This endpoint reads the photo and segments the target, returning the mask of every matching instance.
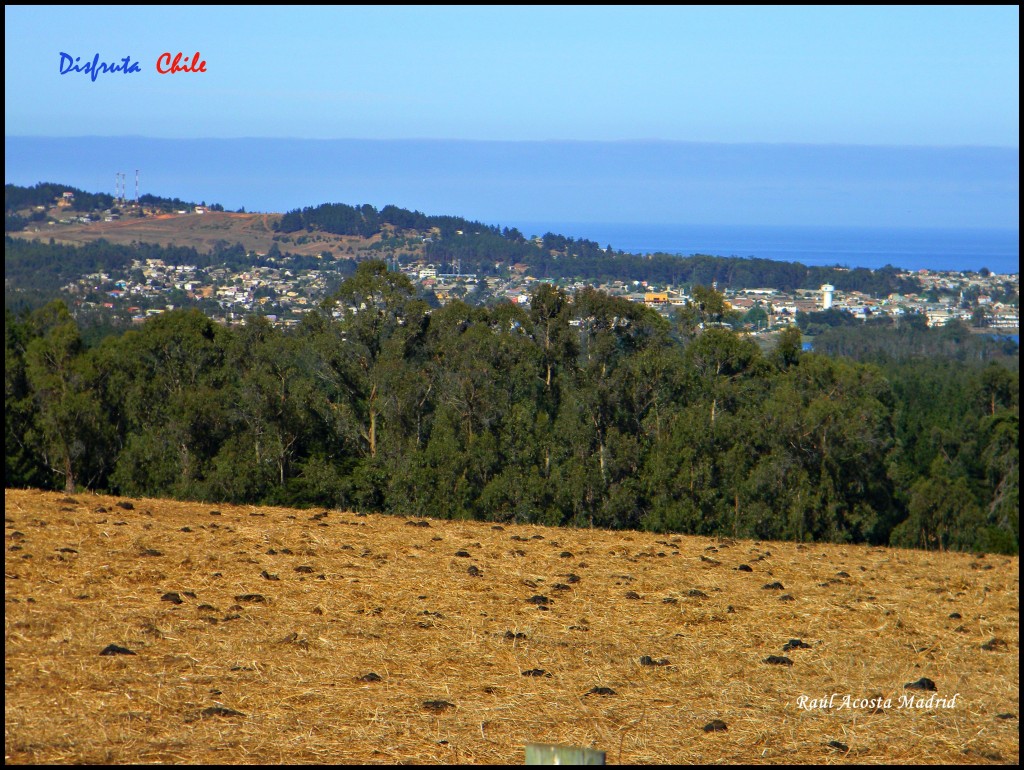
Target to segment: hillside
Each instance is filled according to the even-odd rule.
[[[197,504],[6,489],[5,758],[8,763],[522,763],[525,742],[565,743],[605,750],[610,763],[1016,763],[1019,759],[1019,558],[819,544],[805,545],[364,515],[351,512]],[[799,707],[799,697],[826,698],[836,693],[833,709]],[[904,689],[924,677],[934,682],[937,692]],[[112,643],[136,653],[101,655]],[[878,703],[841,705],[845,695]],[[725,723],[725,731],[705,731],[714,719]],[[792,638],[809,646],[784,650]]]
[[[282,253],[310,257],[394,259],[397,263],[425,261],[451,270],[494,277],[501,273],[499,265],[528,272],[533,279],[649,282],[674,285],[688,284],[728,286],[734,288],[771,286],[781,290],[816,288],[826,282],[841,291],[854,290],[878,296],[919,291],[922,285],[890,265],[876,270],[807,267],[803,265],[755,258],[629,254],[584,238],[577,239],[552,233],[528,239],[519,230],[448,215],[430,215],[389,204],[379,209],[369,204],[326,203],[277,214],[233,213],[173,199],[153,197],[154,206],[127,204],[127,212],[113,208],[80,210],[60,207],[61,201],[29,206],[62,186],[42,183],[31,189],[7,185],[7,234],[19,238],[79,247],[101,240],[124,246],[134,243],[195,249],[204,254],[214,254],[240,243],[245,254],[268,254],[275,245]],[[99,201],[101,197],[78,191],[83,200]]]
[[[128,245],[134,242],[191,247],[205,253],[211,251],[218,242],[230,245],[241,243],[248,252],[267,253],[275,242],[273,224],[281,219],[281,214],[249,214],[209,211],[204,214],[164,214],[142,218],[129,218],[108,222],[104,221],[85,224],[35,225],[26,230],[8,233],[13,237],[44,241],[52,238],[58,243],[80,245],[104,239],[117,245]],[[277,236],[280,250],[313,257],[327,249],[337,256],[356,255],[381,237],[366,238],[319,232],[306,234],[308,241],[297,243],[302,236]]]

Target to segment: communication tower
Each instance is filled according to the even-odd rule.
[[[123,172],[115,172],[115,193],[114,197],[116,202],[122,205],[126,203],[127,199],[126,186],[126,174]]]

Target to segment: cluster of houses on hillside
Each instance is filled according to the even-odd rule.
[[[166,265],[163,260],[133,261],[127,277],[111,276],[105,273],[89,274],[65,286],[63,290],[73,295],[98,297],[101,307],[129,312],[134,323],[141,323],[151,316],[186,305],[198,305],[215,318],[224,322],[236,321],[252,314],[265,315],[272,323],[288,326],[298,323],[298,318],[324,296],[327,284],[323,271],[254,266],[243,271],[232,271],[225,267],[201,268],[194,265]]]
[[[1003,285],[1013,284],[1015,301],[1020,276],[1010,275],[916,271],[912,274],[923,286],[924,294],[891,295],[880,299],[858,291],[841,291],[827,285],[815,290],[783,291],[771,288],[739,289],[723,288],[727,305],[742,316],[757,308],[765,312],[755,314],[759,320],[750,322],[752,330],[775,327],[795,322],[797,313],[816,312],[831,308],[848,313],[863,321],[880,314],[897,317],[910,313],[927,315],[929,325],[940,326],[955,318],[972,322],[978,307],[983,308],[988,326],[1005,329],[1019,328],[1019,310],[1017,304],[993,299],[1004,294]],[[666,316],[691,301],[684,287],[651,284],[645,281],[617,280],[593,286],[608,294],[646,305]],[[472,300],[472,293],[482,288],[476,276],[440,272],[435,265],[412,264],[403,270],[419,286],[434,293],[442,304],[454,298]],[[524,266],[516,265],[509,272],[509,278],[484,278],[485,290],[493,297],[524,304],[529,302],[533,286],[543,280],[530,277]],[[571,293],[590,285],[582,282],[563,282],[561,286]],[[930,299],[928,290],[936,290]]]
[[[128,312],[136,323],[173,307],[198,304],[208,314],[229,324],[256,312],[280,326],[292,326],[338,282],[327,262],[322,270],[289,267],[287,257],[276,260],[259,255],[272,266],[253,266],[237,272],[224,267],[200,268],[194,265],[167,265],[161,260],[136,260],[123,277],[97,273],[84,276],[62,288],[77,297],[79,302]],[[882,314],[897,317],[910,313],[925,314],[931,326],[943,325],[955,317],[970,323],[978,320],[979,307],[989,328],[1019,329],[1019,312],[1016,301],[1019,276],[921,271],[913,273],[925,289],[922,295],[908,294],[877,298],[855,291],[844,292],[827,285],[820,289],[785,292],[770,288],[723,290],[727,304],[749,331],[767,330],[795,322],[798,313],[820,311],[830,307],[863,320]],[[542,280],[530,276],[525,264],[501,271],[501,276],[480,277],[418,261],[400,268],[425,296],[442,305],[457,299],[472,303],[502,300],[528,305],[533,290]],[[635,280],[617,280],[593,286],[609,294],[643,304],[666,316],[691,301],[684,288]],[[581,282],[560,282],[560,286],[571,294],[588,285]],[[1007,285],[1013,285],[1012,301],[1005,301]]]

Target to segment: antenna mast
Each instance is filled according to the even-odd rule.
[[[115,201],[118,203],[123,205],[126,201],[126,174],[123,172],[115,172]]]

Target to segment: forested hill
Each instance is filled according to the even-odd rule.
[[[788,291],[800,288],[815,289],[827,282],[844,291],[860,291],[874,296],[921,291],[918,280],[902,276],[895,266],[877,270],[820,268],[763,259],[696,255],[684,258],[667,254],[645,256],[626,253],[584,238],[576,239],[552,233],[528,240],[518,229],[486,224],[454,216],[432,216],[390,205],[379,210],[368,204],[355,206],[333,203],[286,212],[274,228],[280,233],[319,232],[368,238],[377,235],[398,236],[411,233],[423,239],[423,256],[432,263],[447,265],[458,263],[462,271],[485,275],[493,274],[496,262],[525,265],[535,278],[595,281],[636,280],[675,285],[696,284],[738,288],[770,287]]]
[[[30,187],[9,184],[5,184],[5,213],[10,214],[19,210],[37,206],[52,206],[67,192],[71,192],[79,210],[86,211],[101,210],[111,207],[114,203],[114,196],[103,193],[90,193],[72,186],[53,183],[40,183]]]
[[[52,205],[67,193],[71,193],[72,208],[76,211],[88,212],[99,211],[111,208],[117,202],[112,195],[105,193],[90,193],[73,186],[56,183],[41,182],[33,186],[22,186],[11,184],[5,184],[5,213],[9,214],[31,207]],[[193,208],[197,205],[206,205],[181,200],[177,198],[169,198],[148,194],[144,194],[139,197],[139,203],[144,206],[165,210],[185,208]],[[210,210],[224,210],[219,204],[211,204]]]

